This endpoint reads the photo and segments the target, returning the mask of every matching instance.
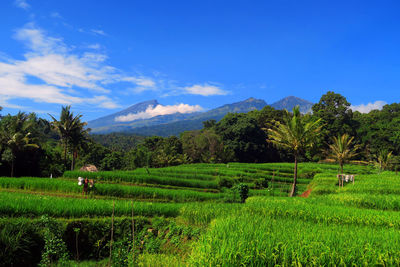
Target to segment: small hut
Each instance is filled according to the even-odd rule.
[[[85,165],[79,170],[81,171],[94,172],[98,172],[98,171],[95,165],[89,164]]]

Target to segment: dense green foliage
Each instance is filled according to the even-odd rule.
[[[245,162],[253,163],[291,161],[295,158],[293,154],[281,147],[276,147],[266,140],[272,140],[269,129],[276,129],[279,124],[285,124],[287,115],[285,111],[276,110],[268,105],[261,110],[256,110],[246,113],[229,113],[219,121],[212,120],[203,122],[204,129],[184,132],[178,137],[144,137],[122,134],[94,135],[88,139],[82,115],[73,115],[70,107],[63,107],[59,119],[54,118],[52,123],[38,117],[34,114],[7,115],[0,118],[0,176],[9,176],[14,168],[14,176],[58,176],[71,167],[77,169],[87,164],[93,164],[100,170],[110,171],[115,170],[130,170],[143,167],[163,167],[194,163],[212,163]],[[299,161],[317,161],[326,159],[326,152],[336,136],[348,134],[360,148],[353,160],[386,165],[385,169],[396,170],[399,161],[400,141],[399,136],[400,104],[385,105],[382,110],[374,110],[367,114],[351,111],[350,104],[344,96],[328,91],[313,107],[313,114],[301,115],[299,119],[310,122],[320,120],[322,124],[321,135],[313,138],[312,146],[299,155]],[[390,154],[390,160],[385,159]]]
[[[63,109],[65,114],[77,123],[68,136],[60,134],[63,125],[61,117],[52,124],[32,114],[7,115],[0,118],[0,176],[20,176],[20,178],[0,178],[0,262],[8,266],[33,266],[39,263],[65,265],[67,258],[74,266],[77,260],[92,261],[92,266],[105,263],[110,255],[114,266],[145,266],[161,262],[178,266],[236,266],[259,265],[334,266],[338,265],[389,266],[399,265],[400,223],[400,180],[396,170],[400,156],[400,104],[387,105],[381,110],[363,114],[350,111],[350,103],[341,95],[329,91],[313,108],[313,114],[290,114],[267,107],[247,113],[229,114],[219,121],[206,121],[202,130],[186,132],[179,136],[138,138],[131,136],[105,135],[103,144],[87,139],[86,130],[80,116],[73,116],[68,107]],[[275,147],[266,140],[274,139],[273,130],[290,123],[286,116],[304,124],[322,121],[321,135],[307,136],[308,145],[302,146],[289,138],[286,146]],[[85,195],[77,184],[78,175],[96,180],[96,189]],[[350,145],[351,157],[332,157],[333,148],[339,140]],[[294,164],[279,162],[299,160],[296,183],[298,192],[304,197],[288,198],[293,180]],[[337,177],[338,172],[355,175],[355,183],[345,183],[340,188]],[[91,173],[76,170],[86,164],[95,164],[100,171]],[[314,162],[333,158],[338,164],[323,164]],[[292,145],[302,152],[295,155],[287,148]],[[351,158],[353,162],[369,166],[341,164]],[[36,178],[50,175],[63,178]],[[295,126],[294,132],[307,128]],[[111,244],[111,229],[115,236]],[[74,170],[66,171],[75,165]]]
[[[345,164],[342,171],[347,174],[356,174],[355,183],[345,183],[343,188],[337,186],[337,175],[340,165],[309,163],[299,163],[299,179],[302,190],[311,189],[311,195],[307,198],[290,198],[267,194],[278,182],[272,179],[285,181],[289,193],[292,176],[293,163],[268,163],[264,164],[244,163],[214,164],[201,163],[162,168],[141,168],[134,171],[86,173],[88,175],[109,177],[96,185],[98,190],[87,197],[81,195],[81,188],[76,183],[77,172],[65,172],[70,178],[0,178],[0,234],[0,245],[7,248],[0,256],[7,262],[17,262],[9,259],[19,259],[23,256],[37,263],[52,251],[60,251],[54,260],[63,258],[63,247],[67,248],[69,260],[74,259],[107,261],[110,243],[111,216],[115,202],[114,238],[112,260],[115,266],[127,266],[132,263],[132,234],[131,227],[132,201],[124,198],[135,198],[133,209],[135,217],[135,265],[156,264],[155,259],[176,266],[298,265],[398,265],[400,236],[400,202],[399,193],[400,181],[394,172],[380,172],[375,167]],[[133,186],[135,181],[120,182],[135,176],[179,181],[216,182],[220,178],[233,179],[233,188],[204,188],[208,190],[223,191],[219,193],[198,192],[199,188],[187,187],[176,189],[170,185],[153,182],[152,187]],[[250,189],[247,201],[243,205],[237,189],[241,186],[253,187],[258,179],[267,179],[268,189]],[[50,234],[48,226],[43,224],[43,215],[50,216],[50,224],[59,229]],[[220,200],[236,191],[236,203],[225,203]],[[156,203],[161,200],[179,202],[196,201],[189,203]],[[153,202],[138,202],[149,198]],[[169,217],[164,219],[157,216]]]

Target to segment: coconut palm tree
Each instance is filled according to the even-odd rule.
[[[8,160],[11,161],[11,177],[13,177],[15,172],[15,162],[18,154],[22,151],[27,148],[40,148],[35,142],[36,141],[33,137],[30,131],[32,129],[34,121],[26,114],[20,111],[17,115],[13,116],[9,115],[5,117],[2,121],[1,129],[0,130],[2,138],[2,143],[7,147],[9,151],[9,155]]]
[[[283,123],[277,123],[277,125],[272,128],[268,129],[268,141],[274,144],[275,146],[280,147],[289,151],[294,155],[294,178],[290,196],[294,196],[295,194],[297,179],[297,168],[299,156],[314,145],[314,142],[320,133],[322,128],[321,119],[313,121],[308,118],[309,117],[302,116],[299,110],[299,106],[293,107],[293,115],[286,111],[286,117]]]
[[[391,163],[392,159],[392,152],[389,152],[385,150],[382,150],[378,152],[376,158],[379,165],[380,171],[385,170],[386,170]]]
[[[14,175],[14,169],[16,157],[17,154],[27,148],[39,148],[38,144],[30,143],[32,139],[30,133],[22,133],[18,132],[11,136],[11,138],[7,141],[7,145],[10,149],[12,155],[11,162],[11,177],[15,176]]]
[[[88,124],[85,122],[80,122],[80,121],[76,123],[70,136],[69,145],[72,152],[72,155],[71,170],[74,170],[75,166],[75,162],[78,155],[78,151],[80,148],[84,148],[86,143],[89,141],[89,137],[88,139],[90,129],[85,129],[84,127]]]
[[[352,143],[355,137],[351,137],[347,134],[343,134],[342,136],[334,137],[333,136],[332,142],[329,146],[328,156],[328,160],[333,160],[339,163],[340,167],[340,174],[343,174],[343,169],[344,163],[348,162],[348,161],[359,153],[356,152],[359,147],[359,145],[353,145]],[[341,185],[340,178],[339,179],[339,186]]]
[[[87,124],[80,121],[82,115],[78,115],[74,116],[74,115],[70,110],[71,106],[66,106],[62,108],[60,115],[60,119],[58,120],[50,114],[49,115],[53,120],[52,124],[53,128],[57,131],[60,137],[61,142],[64,148],[64,164],[66,168],[67,154],[68,149],[71,145],[76,147],[76,144],[80,142],[76,141],[82,137],[76,133],[84,131],[84,127]]]

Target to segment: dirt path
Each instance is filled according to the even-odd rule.
[[[311,188],[302,193],[299,197],[308,198],[312,190]]]

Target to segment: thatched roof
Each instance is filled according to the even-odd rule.
[[[95,165],[89,164],[88,165],[84,165],[80,170],[81,171],[96,172],[98,172],[98,171]]]

